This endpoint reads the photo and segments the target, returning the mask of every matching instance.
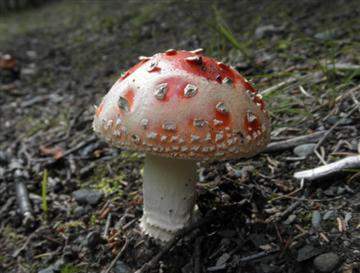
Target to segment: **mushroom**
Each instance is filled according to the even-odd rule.
[[[140,62],[120,77],[103,99],[96,111],[93,126],[96,133],[115,146],[146,153],[143,177],[144,210],[140,225],[144,233],[164,241],[170,240],[176,232],[189,224],[193,219],[195,200],[195,186],[197,179],[196,162],[200,160],[224,159],[251,157],[265,148],[269,140],[270,124],[263,100],[251,84],[234,69],[202,54],[202,50],[187,51],[172,49],[155,55],[151,57],[140,57]]]

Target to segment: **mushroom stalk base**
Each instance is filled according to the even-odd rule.
[[[196,162],[191,160],[175,159],[171,159],[147,154],[145,159],[143,191],[144,203],[144,211],[140,225],[144,233],[149,235],[162,241],[167,241],[171,239],[177,231],[188,225],[192,220],[195,202],[195,186],[197,177],[196,168]]]

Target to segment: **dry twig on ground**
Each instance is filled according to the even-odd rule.
[[[104,273],[109,273],[110,271],[115,265],[119,258],[123,255],[129,244],[129,241],[126,237],[125,240],[124,244],[122,248],[116,256],[112,261],[109,266],[105,271],[102,272]]]
[[[293,84],[297,82],[299,82],[299,84],[302,82],[307,82],[318,83],[322,81],[323,77],[323,73],[321,72],[316,72],[303,76],[297,76],[291,77],[279,83],[260,92],[262,96],[263,95],[267,95],[275,91],[288,85]]]
[[[351,156],[332,163],[327,165],[321,166],[313,169],[297,172],[293,175],[297,179],[306,179],[311,181],[331,175],[333,175],[343,171],[346,169],[353,168],[360,168],[360,155],[356,155],[358,156]]]
[[[267,147],[263,152],[268,153],[278,152],[281,151],[295,147],[302,144],[315,142],[319,140],[326,132],[324,131],[320,131],[322,132],[317,132],[312,134],[301,136],[296,137],[280,141],[270,143]]]

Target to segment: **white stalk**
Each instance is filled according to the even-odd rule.
[[[161,157],[147,154],[145,161],[144,173],[143,177],[144,181],[143,186],[144,210],[140,225],[143,231],[147,234],[163,241],[167,241],[171,239],[176,231],[180,230],[191,222],[194,210],[195,200],[195,186],[197,177],[196,170],[196,162],[191,160],[175,159]]]

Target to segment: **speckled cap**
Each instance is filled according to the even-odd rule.
[[[203,160],[236,158],[253,156],[265,148],[269,140],[270,132],[270,123],[264,102],[261,97],[248,81],[241,76],[235,69],[202,54],[202,49],[191,51],[169,50],[164,53],[158,53],[151,57],[140,57],[140,62],[128,70],[113,86],[96,109],[93,125],[94,131],[108,142],[115,146],[158,155],[166,157]]]

